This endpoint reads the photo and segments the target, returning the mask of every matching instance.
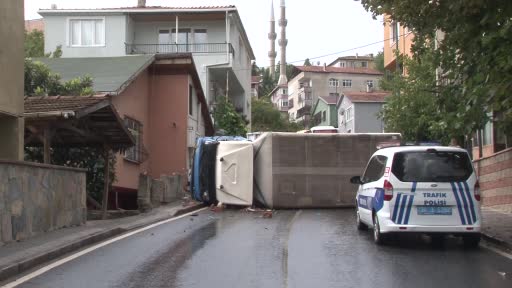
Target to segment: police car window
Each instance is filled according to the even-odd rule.
[[[363,179],[364,182],[371,182],[379,180],[384,174],[385,166],[386,166],[387,158],[386,156],[379,155],[375,155],[370,161],[364,174]]]
[[[419,151],[417,152],[401,152],[395,154],[392,166],[392,172],[400,181],[407,182],[458,182],[467,180],[471,175],[473,171],[472,165],[467,153],[461,152],[431,151]]]

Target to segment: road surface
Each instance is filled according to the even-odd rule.
[[[261,213],[227,210],[217,213],[206,210],[147,230],[102,247],[48,271],[19,285],[18,287],[49,288],[68,287],[209,287],[310,287],[418,287],[466,287],[512,287],[512,260],[484,248],[468,251],[455,239],[446,239],[444,247],[433,247],[427,237],[401,237],[384,247],[377,246],[373,243],[371,231],[357,231],[354,222],[354,211],[350,209],[333,210],[287,210],[274,212],[273,218],[263,218]]]

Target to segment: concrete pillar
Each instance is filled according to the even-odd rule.
[[[2,19],[2,25],[0,25],[0,39],[8,39],[8,44],[0,45],[0,135],[2,135],[2,141],[0,141],[0,159],[19,160],[23,160],[23,138],[24,132],[22,114],[23,116],[24,75],[24,2],[17,0],[4,0],[0,2],[0,19]]]
[[[151,198],[151,188],[152,180],[149,176],[140,174],[139,179],[139,186],[138,190],[137,201],[138,207],[141,212],[146,212],[152,209]]]

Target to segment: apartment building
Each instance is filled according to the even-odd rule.
[[[350,68],[366,68],[375,69],[375,62],[374,55],[372,54],[361,56],[360,57],[357,53],[355,56],[346,56],[340,57],[335,60],[328,65],[328,66],[345,68],[345,67]]]
[[[192,53],[203,91],[205,91],[209,109],[213,110],[219,97],[226,96],[232,101],[238,112],[250,120],[251,72],[251,62],[255,57],[236,7],[235,6],[181,7],[146,6],[143,0],[137,7],[102,9],[49,9],[39,10],[39,14],[43,16],[45,29],[45,52],[49,52],[60,44],[62,48],[62,58],[93,57],[117,57],[131,55]]]
[[[378,87],[380,79],[383,75],[383,72],[368,68],[356,68],[324,66],[296,66],[298,75],[288,82],[288,90],[286,94],[286,102],[282,103],[288,106],[282,105],[281,109],[286,109],[291,121],[304,121],[309,124],[312,107],[320,97],[328,97],[326,96],[339,97],[344,91],[366,91],[368,87]]]

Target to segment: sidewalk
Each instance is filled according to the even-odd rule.
[[[18,242],[12,242],[0,247],[0,282],[37,266],[84,247],[131,230],[133,230],[201,208],[203,205],[199,203],[193,203],[186,206],[181,205],[181,200],[173,203],[155,208],[150,212],[123,218],[104,220],[89,221],[84,225],[77,227],[65,228],[39,235],[33,238]]]
[[[482,230],[483,238],[488,241],[495,244],[512,251],[512,204],[507,205],[503,205],[487,207],[481,207],[482,215],[482,221],[483,219]]]

